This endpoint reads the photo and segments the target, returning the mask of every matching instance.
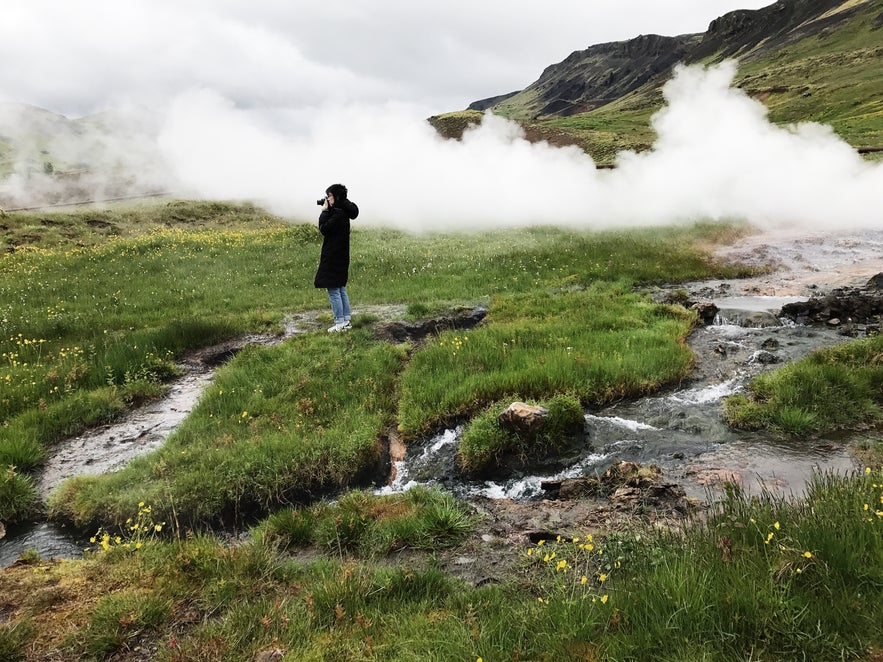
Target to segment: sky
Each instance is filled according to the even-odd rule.
[[[301,108],[333,103],[408,103],[433,114],[465,108],[470,102],[523,88],[538,78],[544,68],[589,45],[652,33],[670,35],[705,31],[710,21],[732,9],[764,7],[770,0],[545,0],[449,0],[429,3],[410,0],[81,0],[4,0],[0,37],[0,99],[34,104],[70,116],[92,113],[113,106],[132,103],[154,105],[199,88],[211,89],[241,108]]]
[[[738,64],[679,70],[664,91],[667,105],[653,120],[660,139],[649,153],[618,155],[616,171],[600,171],[579,149],[527,143],[516,124],[489,115],[460,142],[441,140],[424,119],[431,115],[465,108],[470,102],[527,87],[549,66],[590,45],[652,33],[670,35],[705,31],[710,21],[732,9],[759,9],[767,0],[575,0],[418,3],[396,0],[303,2],[296,0],[4,0],[0,39],[0,100],[32,104],[72,118],[112,110],[118,119],[111,134],[58,138],[52,153],[103,155],[109,164],[125,160],[144,177],[183,196],[217,199],[250,199],[291,220],[315,219],[315,201],[331,183],[344,182],[363,210],[358,223],[393,226],[415,231],[514,226],[541,223],[593,228],[681,222],[698,218],[743,218],[759,224],[878,224],[882,167],[868,166],[826,126],[779,127],[769,124],[763,106],[730,86]],[[0,187],[24,192],[37,181],[15,172]]]

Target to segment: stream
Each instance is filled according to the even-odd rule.
[[[731,430],[722,420],[722,398],[743,390],[751,379],[763,371],[801,358],[814,349],[844,342],[844,337],[835,330],[788,326],[750,328],[720,323],[695,330],[687,340],[698,361],[689,381],[651,396],[620,402],[585,414],[586,445],[529,472],[502,480],[468,480],[457,470],[456,453],[462,428],[448,429],[422,444],[410,444],[401,458],[395,461],[393,482],[377,491],[382,494],[401,492],[419,484],[440,485],[462,498],[533,499],[545,497],[542,482],[602,474],[610,465],[623,461],[658,465],[668,481],[682,485],[688,497],[707,501],[726,481],[740,484],[747,493],[757,493],[762,489],[788,496],[799,496],[813,470],[844,472],[857,468],[845,440],[778,440],[766,434]]]
[[[780,440],[765,434],[729,430],[721,416],[723,397],[742,391],[754,376],[806,356],[811,350],[848,341],[836,328],[798,326],[778,320],[777,313],[785,303],[806,300],[821,287],[864,284],[872,275],[883,272],[883,230],[821,235],[755,235],[721,251],[719,256],[749,263],[778,265],[773,273],[749,279],[682,284],[692,297],[714,302],[720,310],[714,324],[695,329],[686,340],[695,355],[695,367],[686,381],[644,398],[619,402],[585,413],[586,443],[527,473],[502,480],[471,480],[457,470],[456,453],[462,428],[452,428],[393,453],[389,483],[375,491],[380,494],[399,493],[419,484],[439,485],[461,497],[524,500],[543,498],[543,481],[599,474],[618,461],[658,465],[668,480],[682,485],[688,496],[702,500],[713,498],[725,481],[739,484],[751,494],[763,489],[785,495],[800,495],[813,471],[847,472],[857,468],[846,439]],[[50,450],[50,457],[34,481],[42,498],[70,476],[116,471],[133,458],[158,448],[188,415],[212,380],[215,368],[248,344],[273,344],[317,327],[314,317],[305,312],[286,322],[283,334],[252,336],[195,353],[181,364],[182,376],[171,383],[164,398],[131,411],[123,419],[62,442]],[[9,527],[0,543],[0,568],[12,564],[25,550],[35,550],[44,558],[79,558],[88,542],[49,521]],[[371,311],[401,315],[399,310]]]

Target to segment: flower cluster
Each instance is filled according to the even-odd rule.
[[[535,547],[527,548],[526,555],[532,565],[546,568],[552,575],[550,595],[538,597],[538,604],[548,604],[552,600],[589,600],[593,603],[607,604],[610,597],[609,593],[598,590],[607,583],[613,570],[621,567],[621,563],[618,559],[610,561],[604,558],[604,550],[596,546],[592,534],[581,537],[562,538],[559,534],[554,541],[539,540]],[[566,576],[571,570],[578,579],[567,580]]]
[[[138,505],[138,513],[135,518],[128,518],[126,522],[125,539],[121,534],[113,535],[101,526],[90,539],[90,543],[97,544],[103,551],[107,551],[113,547],[119,547],[129,550],[136,550],[141,549],[145,542],[155,537],[165,527],[165,522],[154,522],[152,514],[152,507],[141,501]]]

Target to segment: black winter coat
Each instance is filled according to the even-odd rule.
[[[314,282],[316,288],[335,288],[345,286],[348,281],[348,273],[350,257],[350,220],[355,219],[359,213],[357,205],[349,200],[345,199],[336,202],[333,208],[323,210],[319,216],[318,226],[323,238],[320,259]]]

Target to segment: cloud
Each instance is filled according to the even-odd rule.
[[[551,0],[541,3],[524,0],[450,1],[430,4],[401,0],[378,0],[368,3],[345,0],[132,0],[117,3],[108,0],[5,0],[0,28],[0,60],[15,65],[0,68],[0,100],[31,103],[68,115],[88,114],[124,103],[161,107],[182,93],[209,88],[244,108],[314,106],[325,103],[406,101],[428,108],[430,114],[463,108],[471,101],[522,88],[537,78],[545,67],[590,44],[630,38],[648,32],[667,34],[704,31],[711,19],[735,7],[760,7],[768,0],[671,0],[665,3],[648,0]]]
[[[883,165],[867,163],[828,127],[810,123],[780,128],[767,120],[765,107],[731,85],[737,66],[730,62],[712,68],[680,67],[664,90],[667,105],[652,118],[659,138],[650,152],[618,154],[616,171],[599,171],[581,150],[527,142],[517,124],[489,114],[460,141],[442,140],[412,107],[394,104],[330,106],[299,120],[302,135],[280,133],[258,113],[242,110],[215,93],[201,92],[180,97],[172,106],[159,143],[179,179],[194,191],[210,197],[254,199],[285,216],[302,219],[315,217],[315,200],[332,182],[343,181],[362,207],[361,224],[387,225],[413,231],[458,230],[540,224],[598,228],[674,223],[699,219],[744,219],[770,228],[798,224],[823,228],[879,225],[879,190],[883,190]]]

